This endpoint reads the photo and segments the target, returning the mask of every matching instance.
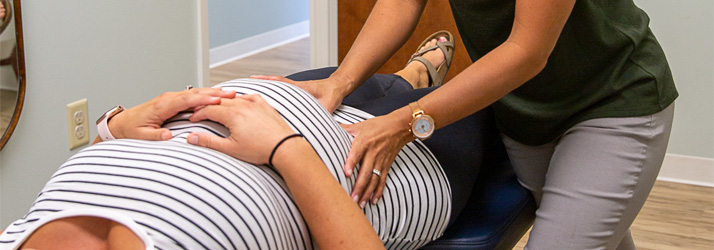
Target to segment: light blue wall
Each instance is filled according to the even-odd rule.
[[[309,20],[309,0],[208,0],[208,7],[209,31],[209,47],[213,48],[253,36],[300,22]]]

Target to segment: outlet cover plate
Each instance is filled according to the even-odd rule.
[[[69,143],[69,148],[70,150],[89,143],[88,118],[88,112],[87,99],[83,99],[78,101],[71,103],[67,105],[67,120]]]

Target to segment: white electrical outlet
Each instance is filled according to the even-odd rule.
[[[83,99],[78,101],[71,103],[67,105],[67,119],[69,142],[69,149],[73,149],[83,145],[89,143],[89,133],[88,128],[89,128],[87,115],[88,113],[87,99]]]

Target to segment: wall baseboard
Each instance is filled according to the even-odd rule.
[[[666,154],[663,164],[658,177],[658,180],[710,187],[714,187],[714,159],[701,157],[673,154]]]
[[[210,64],[209,68],[214,68],[230,62],[236,60],[252,55],[304,38],[309,37],[310,26],[309,21],[304,21],[273,30],[243,39],[224,45],[209,49],[209,58]]]

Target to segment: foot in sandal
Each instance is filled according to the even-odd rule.
[[[399,75],[410,83],[415,89],[441,85],[448,71],[453,53],[453,37],[448,31],[440,31],[433,34],[423,41],[418,50],[413,54],[406,67],[395,74]]]

